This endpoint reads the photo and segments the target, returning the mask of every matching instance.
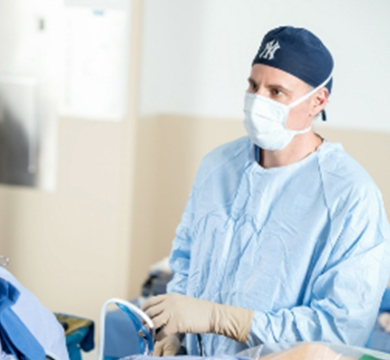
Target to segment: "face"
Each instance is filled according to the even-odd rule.
[[[307,94],[312,88],[307,84],[298,78],[284,71],[262,64],[255,64],[252,68],[250,76],[248,79],[249,85],[247,92],[257,94],[287,105]],[[301,103],[291,108],[286,125],[289,129],[296,130],[301,130],[310,126],[313,118],[325,107],[328,96],[328,92],[326,88],[321,88],[313,95]]]

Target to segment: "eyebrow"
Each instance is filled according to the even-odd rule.
[[[248,79],[247,79],[249,83],[252,83],[258,85],[250,76]]]
[[[265,87],[273,89],[272,88],[280,90],[283,92],[287,94],[289,94],[293,91],[279,84],[269,84]]]

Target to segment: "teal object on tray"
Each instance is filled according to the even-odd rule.
[[[82,360],[82,355],[81,351],[87,352],[93,350],[95,346],[94,341],[94,322],[88,319],[87,319],[65,314],[56,314],[57,320],[61,323],[65,330],[66,340],[66,344],[70,360]]]

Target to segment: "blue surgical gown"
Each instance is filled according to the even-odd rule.
[[[265,343],[309,341],[321,341],[360,346],[364,345],[374,324],[381,299],[389,277],[390,267],[389,254],[390,232],[380,193],[373,181],[361,166],[343,150],[342,145],[324,142],[319,148],[301,161],[286,166],[266,169],[259,165],[255,146],[245,137],[219,147],[207,155],[202,162],[174,240],[170,260],[174,276],[168,287],[168,292],[175,292],[202,299],[255,310],[247,343],[242,344],[220,335],[202,334],[199,342],[197,334],[186,334],[187,351],[191,355],[199,355],[201,345],[202,355],[234,354],[247,347]]]

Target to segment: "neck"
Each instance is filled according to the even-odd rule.
[[[315,151],[322,144],[323,140],[320,136],[316,134],[312,131],[304,134],[296,135],[291,142],[287,147],[279,151],[272,151],[260,149],[260,165],[265,168],[279,167],[288,165],[299,161],[303,159]]]

